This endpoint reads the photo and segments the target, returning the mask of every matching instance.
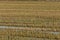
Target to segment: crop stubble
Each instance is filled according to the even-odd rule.
[[[48,28],[50,28],[50,31],[60,32],[60,2],[18,2],[16,1],[16,2],[0,2],[0,26],[15,26],[15,27],[29,27],[30,28],[32,27],[32,28],[35,28],[36,27],[36,28],[41,28],[42,29],[42,28],[45,28],[46,29],[46,32],[48,31]],[[10,40],[16,40],[13,38],[12,37],[16,37],[16,36],[22,36],[22,37],[36,37],[36,38],[46,38],[50,40],[51,39],[51,40],[59,40],[60,39],[60,33],[56,35],[55,34],[49,33],[50,32],[46,33],[44,32],[45,30],[42,31],[41,33],[40,31],[37,32],[36,30],[33,31],[33,30],[18,30],[18,31],[16,29],[0,29],[0,36],[2,37],[0,38],[1,40],[5,40],[3,38],[5,38],[5,36],[7,36],[6,40],[8,40],[8,38],[10,38]],[[6,35],[4,36],[4,35]],[[12,35],[10,36],[10,35]],[[14,32],[14,33],[13,33]],[[2,36],[1,35],[2,35]],[[11,37],[11,38],[10,37]],[[19,37],[20,38],[20,37]],[[11,38],[12,38],[12,39]],[[17,39],[16,39],[17,40]],[[20,39],[19,40],[20,40]]]

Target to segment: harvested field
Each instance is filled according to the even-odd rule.
[[[37,1],[38,2],[34,1],[13,1],[15,2],[11,1],[0,1],[0,40],[60,40],[60,2],[44,2],[42,1],[43,2]]]
[[[33,30],[33,27],[32,30],[26,29],[25,28],[21,29],[9,29],[11,28],[5,29],[7,28],[3,29],[1,27],[0,31],[0,35],[2,39],[3,37],[9,40],[15,40],[16,37],[16,40],[18,39],[21,40],[19,39],[24,40],[26,36],[26,39],[31,40],[29,39],[33,39],[34,40],[36,37],[36,40],[39,39],[37,40],[42,40],[40,39],[45,40],[43,39],[51,40],[49,39],[54,40],[58,39],[59,40],[60,38],[60,33],[56,32],[50,32],[44,31],[46,32],[38,30]],[[23,37],[23,39],[19,38],[22,37]],[[29,37],[29,38],[28,39],[28,37]]]
[[[19,26],[26,27],[48,27],[49,28],[51,27],[54,28],[52,27],[59,28],[60,24],[60,4],[59,6],[60,2],[53,2],[55,3],[51,2],[18,2],[14,1],[16,2],[0,2],[0,25],[3,26],[15,26],[19,27],[17,26],[21,27]],[[58,26],[57,27],[57,25],[58,25]]]

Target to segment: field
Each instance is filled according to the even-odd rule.
[[[11,1],[7,2],[9,1],[0,1],[0,26],[5,26],[7,27],[8,26],[8,28],[5,28],[1,27],[3,28],[0,27],[0,40],[59,40],[60,38],[60,2],[44,2],[36,1],[38,2],[34,1],[30,2],[32,1],[13,1],[15,2]],[[18,29],[16,28],[12,28],[14,29],[10,28],[9,27],[18,27]],[[23,27],[23,29],[20,28]]]
[[[59,6],[60,2],[53,2],[55,3],[51,2],[18,2],[14,1],[16,2],[0,2],[0,25],[3,26],[3,25],[10,26],[15,26],[19,27],[17,26],[21,27],[19,26],[26,27],[53,27],[51,26],[57,27],[57,24],[59,28],[60,24],[60,10],[59,12],[60,8],[60,4]]]
[[[24,40],[25,39],[32,40],[30,39],[35,40],[33,39],[40,40],[47,40],[45,39],[50,40],[59,40],[60,38],[60,33],[58,32],[50,32],[46,31],[34,30],[21,29],[0,29],[0,40],[4,40],[2,39],[7,40],[18,40],[16,39],[21,40],[19,39]]]

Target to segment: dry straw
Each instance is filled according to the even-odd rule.
[[[33,1],[32,2],[30,1],[26,2],[28,1],[13,1],[15,2],[11,1],[7,2],[9,1],[2,2],[4,1],[0,1],[0,40],[60,40],[60,2],[47,2]]]

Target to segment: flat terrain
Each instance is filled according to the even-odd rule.
[[[19,39],[23,40],[25,39],[32,40],[30,39],[34,40],[36,39],[37,40],[45,40],[43,39],[48,40],[59,40],[60,38],[60,33],[58,32],[52,32],[46,31],[42,31],[36,28],[37,29],[31,28],[22,28],[22,27],[17,29],[15,28],[16,29],[8,28],[9,29],[5,28],[6,29],[0,28],[0,40],[2,39],[3,40],[3,39],[6,40],[18,40],[16,39],[21,40]]]
[[[0,1],[0,40],[60,40],[60,2],[39,2],[37,1],[38,2],[35,1],[30,2],[32,1],[24,1],[26,2],[22,1],[13,1],[15,2],[9,1],[10,2],[6,1]]]
[[[54,28],[58,27],[59,29],[60,23],[60,2],[26,2],[22,1],[24,2],[20,1],[19,2],[17,1],[13,2],[0,2],[0,25],[3,26],[14,26],[21,27],[19,26],[24,27],[50,27],[48,28],[52,27],[56,27]],[[57,25],[58,25],[58,26],[57,27]]]

